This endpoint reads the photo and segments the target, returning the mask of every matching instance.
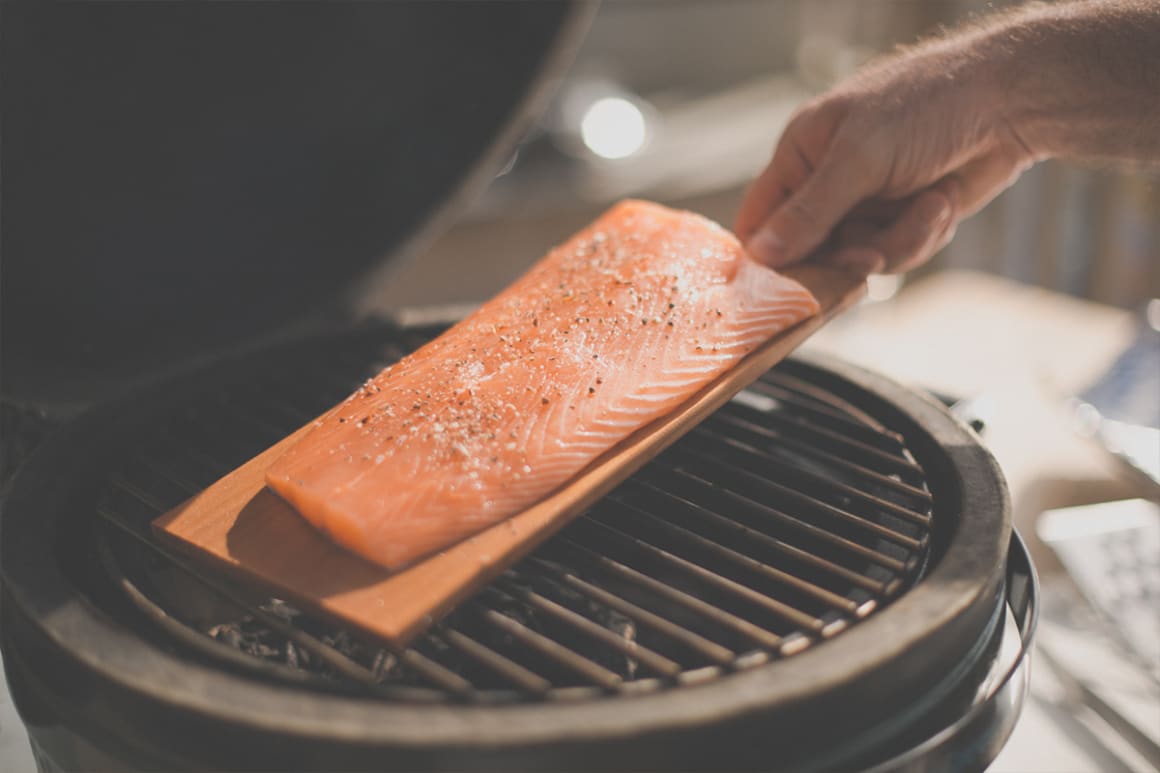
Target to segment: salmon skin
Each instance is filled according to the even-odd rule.
[[[517,281],[444,334],[381,372],[326,415],[267,470],[266,483],[301,515],[339,544],[389,569],[401,568],[466,538],[537,503],[637,429],[670,412],[766,340],[819,310],[809,290],[751,259],[731,233],[704,217],[642,201],[623,201],[546,256]]]

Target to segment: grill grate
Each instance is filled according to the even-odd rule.
[[[148,524],[157,517],[346,396],[359,382],[440,331],[385,328],[231,371],[219,382],[178,404],[118,468],[98,504],[102,560],[119,588],[175,642],[204,657],[264,678],[403,701],[464,699],[488,701],[565,700],[657,690],[704,681],[800,652],[876,611],[920,577],[929,551],[932,500],[924,476],[902,437],[847,403],[798,376],[791,361],[770,372],[534,553],[445,618],[408,649],[396,653],[208,571],[154,542]],[[307,374],[293,364],[305,361],[316,363]]]

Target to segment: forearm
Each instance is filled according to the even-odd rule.
[[[1160,161],[1160,0],[1109,0],[1105,2],[1073,2],[1025,7],[992,24],[979,41],[993,67],[1002,95],[999,101],[1009,127],[1036,157],[1062,156]]]

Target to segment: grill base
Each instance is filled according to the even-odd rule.
[[[28,633],[32,628],[13,611],[10,598],[4,597],[0,630],[4,632],[5,664],[13,696],[26,723],[40,773],[101,770],[143,771],[251,767],[258,769],[369,769],[404,768],[531,769],[610,767],[644,770],[669,768],[719,770],[722,762],[716,751],[737,743],[751,745],[756,753],[746,760],[733,760],[732,769],[758,768],[769,770],[771,758],[785,765],[784,750],[764,747],[761,734],[718,737],[708,741],[709,758],[672,759],[665,749],[653,755],[645,748],[628,749],[615,763],[592,757],[592,749],[571,750],[580,756],[564,756],[558,748],[543,756],[529,753],[521,758],[464,757],[451,753],[445,756],[399,754],[384,757],[379,749],[361,753],[348,747],[321,749],[313,744],[276,755],[266,746],[260,759],[250,759],[260,741],[250,736],[230,743],[228,734],[217,739],[208,758],[203,748],[196,756],[180,754],[181,746],[158,744],[160,738],[114,721],[121,711],[137,712],[151,709],[123,696],[127,703],[108,703],[107,689],[75,663],[63,680],[41,681],[34,675],[44,672],[46,659],[56,669],[69,657],[42,638],[10,635],[13,630]],[[1001,638],[1014,632],[999,628],[986,641],[983,654],[949,697],[923,710],[921,717],[885,734],[879,728],[836,745],[831,738],[816,738],[805,744],[817,748],[831,747],[829,753],[795,760],[793,766],[812,769],[871,769],[875,771],[983,771],[998,754],[1015,725],[1027,690],[1031,641],[1035,625],[1038,594],[1027,551],[1016,536],[1008,566],[1005,607],[1017,629],[1020,647],[1013,661],[995,655]],[[103,711],[87,711],[82,696],[102,695]],[[996,685],[986,696],[977,694],[982,684]],[[60,682],[71,684],[73,689],[61,691]]]
[[[1002,602],[1010,508],[996,464],[969,431],[939,405],[874,375],[834,362],[823,366],[795,361],[779,366],[781,381],[756,390],[753,404],[716,416],[696,431],[697,445],[676,447],[657,462],[666,470],[677,470],[680,490],[659,485],[646,471],[576,526],[585,532],[547,546],[532,559],[561,566],[561,560],[588,562],[572,566],[578,578],[601,590],[670,618],[687,638],[645,643],[670,659],[666,647],[686,646],[689,632],[711,640],[669,678],[638,679],[629,669],[605,685],[595,670],[550,685],[545,691],[487,653],[465,674],[469,692],[448,691],[447,684],[373,684],[283,668],[228,650],[191,625],[190,610],[138,604],[124,581],[139,579],[125,558],[135,555],[114,544],[137,536],[108,513],[97,518],[111,487],[140,505],[152,497],[131,479],[124,479],[125,460],[140,458],[148,440],[172,421],[174,408],[250,373],[272,371],[287,352],[248,352],[72,422],[42,446],[15,480],[3,514],[4,652],[19,709],[44,760],[67,769],[91,768],[74,736],[116,760],[146,769],[608,768],[608,769],[795,768],[842,748],[844,754],[874,754],[915,728],[881,726],[882,717],[900,717],[927,700],[939,704],[938,716],[961,717],[973,699]],[[706,484],[740,509],[735,512],[748,532],[713,531],[708,541],[673,530],[695,528],[700,517],[682,505],[659,515],[637,512],[661,494],[692,500]],[[756,519],[776,527],[764,536],[807,551],[813,566],[796,569],[794,579],[720,552],[757,545]],[[883,570],[861,573],[861,563],[845,565],[858,579],[833,616],[811,605],[808,586],[830,571],[816,559],[834,562],[841,553]],[[807,447],[788,480],[779,462],[763,462],[773,477],[757,480],[744,447],[771,430],[779,439],[768,448]],[[748,428],[749,412],[796,401],[808,422],[783,413],[772,428]],[[933,527],[928,539],[903,530],[922,527],[929,516],[902,508],[928,482]],[[859,448],[862,470],[833,468],[836,448]],[[614,666],[574,640],[557,641],[597,665]],[[846,414],[809,398],[810,389],[836,395]],[[450,619],[435,633],[444,637],[477,633]],[[231,422],[282,433],[244,411]],[[721,581],[736,571],[757,571],[748,587]],[[631,592],[589,574],[618,578],[641,587]],[[474,640],[494,654],[507,652],[505,643]],[[331,350],[351,346],[351,332],[329,343]],[[676,608],[655,594],[685,593]],[[550,659],[563,668],[580,662],[558,653]],[[843,490],[859,478],[873,481],[869,489]],[[741,436],[716,434],[725,425],[740,425]],[[199,646],[172,633],[185,625]],[[772,583],[790,588],[774,595],[759,592]],[[496,590],[520,594],[507,577]],[[521,662],[534,670],[544,669],[542,659]],[[926,577],[909,587],[929,560]]]

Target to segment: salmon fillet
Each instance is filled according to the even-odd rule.
[[[338,544],[390,569],[401,568],[522,511],[547,496],[628,435],[674,409],[769,338],[818,311],[817,302],[805,287],[751,260],[731,233],[701,216],[639,201],[624,201],[550,253],[513,284],[446,333],[378,374],[331,411],[267,470],[267,485]]]

